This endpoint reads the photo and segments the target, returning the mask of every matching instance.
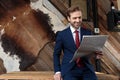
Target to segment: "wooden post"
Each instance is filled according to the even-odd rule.
[[[94,18],[93,16],[94,29],[94,33],[95,35],[99,35],[99,31],[98,22],[98,13],[97,4],[97,0],[92,0],[92,8],[93,14]],[[101,66],[100,61],[102,60],[98,59],[95,58],[96,71],[99,72],[101,72]]]

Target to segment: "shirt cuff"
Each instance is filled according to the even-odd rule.
[[[58,71],[54,74],[58,74],[62,72]]]

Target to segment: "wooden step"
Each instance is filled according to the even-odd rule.
[[[55,74],[51,71],[22,71],[20,72],[13,72],[5,74],[0,75],[0,80],[10,80],[8,79],[13,80],[13,79],[16,80],[14,79],[21,80],[55,80],[53,78],[53,74]],[[119,80],[119,77],[118,76],[110,75],[102,73],[96,72],[97,75],[99,80]]]

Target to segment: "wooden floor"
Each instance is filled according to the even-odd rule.
[[[54,80],[53,77],[53,72],[51,71],[24,71],[20,72],[14,72],[0,75],[0,80]],[[97,75],[99,80],[119,80],[119,77],[117,76],[110,75],[102,73],[100,73],[96,72]]]

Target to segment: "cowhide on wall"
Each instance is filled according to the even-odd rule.
[[[43,13],[43,12],[38,10],[36,11],[31,9],[29,5],[30,3],[30,1],[28,0],[0,0],[0,26],[1,30],[4,29],[5,34],[1,34],[1,46],[3,49],[4,53],[8,54],[9,51],[9,56],[13,57],[13,55],[17,55],[18,58],[20,58],[20,62],[19,60],[20,65],[20,67],[19,65],[20,70],[24,70],[29,66],[34,63],[37,57],[39,52],[42,48],[43,46],[49,42],[54,41],[55,37],[54,31],[52,29],[52,24],[50,23],[50,19],[48,15]],[[11,63],[12,65],[12,62]]]
[[[20,57],[20,62],[21,66],[20,64],[20,70],[24,70],[25,68],[29,66],[29,64],[33,63],[35,60],[35,56],[31,55],[32,53],[25,51],[25,49],[24,49],[20,46],[18,46],[20,45],[16,43],[16,41],[5,34],[3,34],[1,38],[2,43],[2,47],[3,47],[5,53],[8,54],[6,53],[10,52],[10,56],[17,55],[18,55],[19,59]],[[12,64],[12,63],[11,62],[11,64]]]

